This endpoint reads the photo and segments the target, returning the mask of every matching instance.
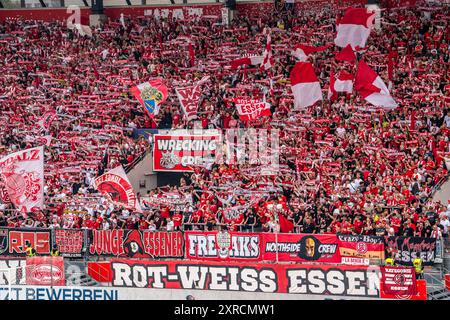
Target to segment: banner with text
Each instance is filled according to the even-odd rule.
[[[26,262],[26,281],[27,285],[40,285],[47,286],[45,285],[64,286],[65,284],[64,259],[63,257],[54,257],[50,256],[42,257],[36,256],[34,257],[27,257]]]
[[[377,259],[384,260],[385,256],[384,251],[384,238],[382,237],[363,235],[357,235],[337,234],[339,247],[340,255],[346,257],[358,257],[372,259]]]
[[[184,241],[182,232],[155,232],[136,230],[127,230],[118,229],[114,230],[89,230],[89,255],[100,255],[126,257],[139,258],[172,257],[183,257],[183,252],[184,248],[183,243]]]
[[[414,268],[403,267],[385,266],[380,267],[382,278],[383,287],[383,291],[388,294],[399,295],[415,295],[417,292],[417,288],[415,272]]]
[[[410,266],[413,265],[413,260],[418,257],[422,259],[424,265],[431,265],[434,263],[436,248],[436,238],[408,237],[385,237],[386,246],[389,247],[395,254],[395,262],[402,265],[406,265]]]
[[[169,289],[188,289],[276,293],[352,296],[379,298],[380,273],[378,267],[354,266],[340,266],[285,264],[248,263],[228,262],[225,266],[222,262],[166,261],[155,261],[111,258],[112,285],[118,287],[152,288]]]
[[[165,171],[176,172],[193,171],[192,166],[208,166],[214,163],[217,146],[218,135],[154,135],[153,158],[153,171]]]

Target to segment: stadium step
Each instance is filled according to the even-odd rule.
[[[445,289],[439,289],[428,293],[428,300],[450,300],[450,291]]]

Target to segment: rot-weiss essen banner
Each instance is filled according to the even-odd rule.
[[[31,247],[35,248],[37,255],[43,255],[50,254],[51,248],[51,229],[22,229],[0,228],[0,255],[25,256],[27,244],[31,245]]]
[[[173,257],[183,257],[184,249],[183,242],[184,244],[183,234],[180,232],[155,232],[136,230],[127,230],[118,229],[114,230],[89,230],[89,255],[99,255],[123,257],[142,258]]]
[[[382,237],[371,236],[361,235],[353,235],[339,234],[337,235],[340,254],[343,257],[355,257],[371,259],[379,259],[384,260],[385,256],[384,251],[384,238]]]
[[[228,232],[222,231],[198,232],[193,231],[189,232],[185,232],[186,238],[186,259],[213,260],[256,261],[266,260],[269,261],[277,261],[309,262],[313,261],[335,263],[340,263],[340,258],[336,235],[316,235],[294,234],[252,233]]]
[[[216,154],[218,135],[173,135],[154,135],[153,160],[153,171],[166,171],[177,172],[192,171],[191,166],[206,166],[214,162]]]
[[[43,257],[36,256],[34,257],[27,257],[26,262],[26,281],[27,285],[60,286],[65,286],[64,257],[53,257],[49,256]]]
[[[235,262],[230,262],[225,265],[221,262],[169,261],[156,261],[125,259],[111,259],[112,281],[112,286],[125,287],[171,289],[189,289],[235,291],[275,293],[307,294],[349,296],[379,298],[380,273],[378,267],[354,266],[339,266],[284,264],[241,263]]]
[[[101,193],[109,198],[113,202],[122,205],[126,207],[137,211],[142,212],[139,202],[135,194],[132,186],[122,166],[119,166],[96,178],[94,182],[95,186]]]
[[[271,114],[270,108],[270,104],[262,101],[251,99],[240,98],[236,98],[232,100],[235,104],[241,120],[244,121],[253,121],[257,120],[262,116],[270,116]]]

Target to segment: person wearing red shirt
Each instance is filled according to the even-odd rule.
[[[174,230],[180,230],[180,229],[182,222],[183,217],[180,211],[178,211],[180,210],[176,211],[172,218],[172,219],[174,223]]]
[[[170,211],[168,207],[167,206],[163,206],[160,210],[160,215],[162,219],[167,219],[170,215]]]

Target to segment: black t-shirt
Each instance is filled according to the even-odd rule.
[[[7,226],[7,222],[5,217],[3,216],[1,217],[0,218],[0,226]]]
[[[253,225],[251,224],[255,223],[256,219],[256,217],[254,213],[252,212],[253,213],[249,213],[247,223],[249,225]]]
[[[305,224],[302,229],[302,232],[305,233],[313,233],[315,229],[315,225],[311,223],[307,224]]]

